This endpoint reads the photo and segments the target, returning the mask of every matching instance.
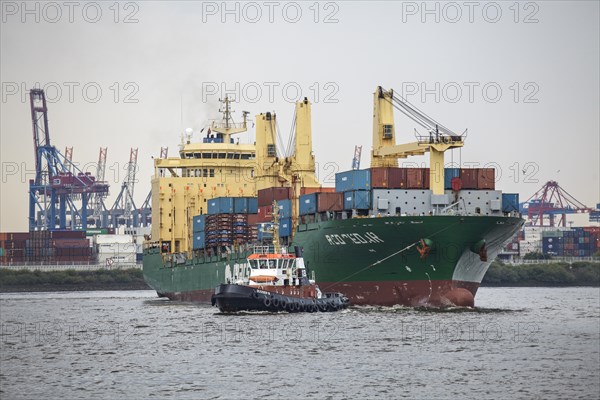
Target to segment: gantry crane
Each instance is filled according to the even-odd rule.
[[[129,161],[127,165],[127,171],[121,187],[121,190],[109,212],[111,220],[109,224],[113,227],[124,225],[128,227],[138,225],[135,202],[133,197],[136,178],[138,148],[131,148]]]
[[[532,221],[532,225],[543,226],[559,226],[566,227],[566,218],[567,214],[585,213],[593,213],[595,210],[586,206],[567,192],[555,181],[548,181],[528,199],[523,204],[523,213],[527,213],[528,219]],[[548,216],[548,225],[544,225],[544,217]]]
[[[94,195],[94,198],[92,203],[93,209],[92,213],[95,223],[96,227],[106,227],[108,224],[108,220],[106,212],[107,210],[104,201],[106,194],[101,194],[99,193]],[[107,155],[107,147],[101,147],[99,151],[99,156],[97,166],[96,177],[99,182],[104,182],[105,180],[106,165]]]
[[[96,194],[108,193],[108,185],[103,182],[97,182],[91,173],[84,173],[75,166],[71,160],[72,150],[67,148],[68,158],[61,154],[51,143],[48,120],[48,109],[44,91],[40,89],[32,89],[29,94],[33,133],[35,166],[35,178],[29,181],[29,230],[87,229],[88,204],[90,197]]]

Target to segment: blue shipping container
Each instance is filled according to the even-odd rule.
[[[304,215],[315,214],[317,211],[317,196],[316,192],[311,194],[308,194],[300,196],[299,203],[299,214]]]
[[[279,236],[282,237],[289,237],[291,236],[292,228],[292,223],[291,218],[285,218],[280,221],[279,228]]]
[[[451,182],[453,178],[459,178],[460,176],[460,168],[445,168],[444,171],[444,186],[445,190],[451,190],[452,188]]]
[[[352,210],[354,207],[354,192],[352,191],[348,191],[344,192],[344,200],[343,198],[344,204],[344,210]]]
[[[248,213],[248,198],[246,197],[238,197],[234,198],[234,213],[237,213],[244,214]]]
[[[278,200],[277,202],[279,209],[279,218],[283,219],[287,218],[291,218],[292,214],[292,211],[291,200]]]
[[[507,212],[519,211],[519,195],[518,193],[514,194],[504,193],[502,195],[502,211],[509,213]]]
[[[336,192],[343,192],[355,190],[371,190],[371,171],[368,169],[364,170],[354,170],[337,173],[335,177],[335,186]]]
[[[214,215],[217,214],[229,214],[234,212],[234,198],[230,197],[220,197],[214,199],[208,200],[208,214]]]
[[[365,210],[370,209],[371,203],[371,191],[365,190],[359,190],[355,191],[350,191],[344,192],[344,209],[347,210],[357,209],[358,210]]]
[[[198,215],[193,217],[193,232],[201,232],[205,230],[205,226],[206,216],[204,215]]]
[[[248,197],[248,213],[251,214],[257,214],[258,212],[258,198],[254,197],[250,197],[249,199]]]
[[[371,191],[369,190],[360,190],[354,192],[354,207],[359,210],[367,210],[371,208]]]
[[[205,246],[206,239],[205,232],[197,232],[193,234],[193,250],[203,249]]]

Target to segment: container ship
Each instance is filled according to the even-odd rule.
[[[177,300],[209,303],[216,286],[235,281],[247,271],[246,259],[253,245],[268,241],[274,200],[279,208],[279,233],[282,243],[302,248],[307,269],[322,290],[344,293],[353,305],[395,305],[432,307],[473,306],[476,292],[492,260],[523,224],[517,194],[504,194],[495,188],[495,170],[486,168],[445,168],[444,152],[463,147],[466,136],[453,133],[390,90],[378,87],[374,94],[371,167],[336,173],[335,188],[322,187],[315,174],[315,160],[312,150],[311,105],[307,98],[296,103],[290,150],[284,155],[277,151],[277,115],[271,112],[256,115],[256,142],[242,145],[234,135],[247,131],[247,111],[240,122],[234,122],[229,99],[223,100],[221,120],[213,121],[201,143],[192,143],[190,134],[182,139],[178,158],[155,159],[152,181],[152,234],[144,244],[143,269],[145,280],[161,296]],[[396,108],[428,131],[411,143],[396,145],[394,114]],[[398,168],[398,160],[428,153],[429,168]]]

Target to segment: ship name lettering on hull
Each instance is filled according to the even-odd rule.
[[[361,235],[357,233],[341,234],[342,235],[335,234],[329,235],[325,235],[326,239],[330,245],[345,245],[349,243],[352,244],[364,244],[377,243],[381,243],[385,242],[376,235],[372,232],[367,232]]]

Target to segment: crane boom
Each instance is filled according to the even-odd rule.
[[[437,195],[444,194],[444,152],[450,149],[463,147],[465,135],[457,135],[428,116],[404,99],[395,94],[393,90],[386,91],[382,87],[378,87],[374,94],[373,137],[373,145],[371,167],[397,167],[399,158],[430,153],[430,187],[433,193]],[[410,118],[422,127],[428,129],[430,135],[426,136],[416,135],[418,141],[409,143],[397,145],[395,138],[394,109],[398,110]]]

